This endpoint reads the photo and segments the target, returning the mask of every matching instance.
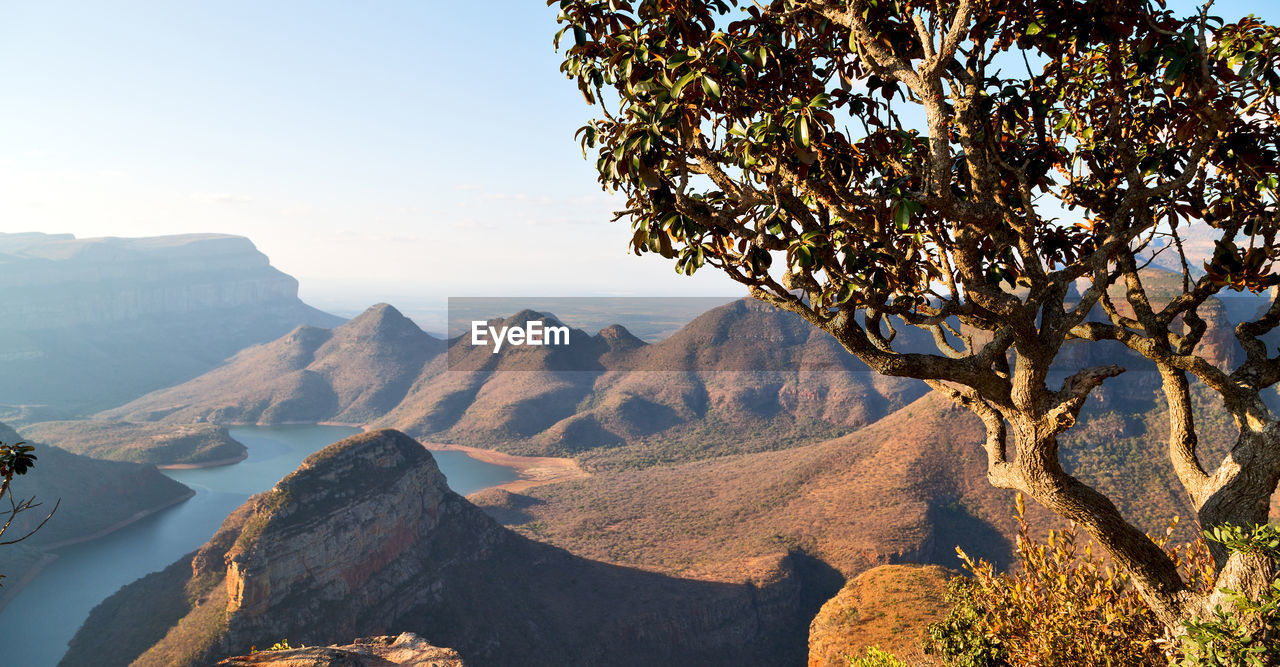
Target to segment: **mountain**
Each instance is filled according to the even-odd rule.
[[[40,422],[23,426],[23,431],[33,440],[56,446],[75,453],[102,459],[154,464],[160,466],[218,465],[239,461],[246,457],[247,451],[244,445],[233,439],[224,427],[211,424],[150,424],[93,420],[72,420],[66,421]]]
[[[385,430],[355,435],[313,455],[296,471],[234,512],[214,537],[190,557],[125,587],[94,610],[71,644],[62,665],[200,665],[287,639],[293,644],[330,645],[359,636],[413,632],[435,645],[454,647],[470,665],[643,665],[656,664],[769,665],[799,662],[805,653],[808,620],[835,588],[828,581],[815,589],[802,558],[785,553],[757,564],[757,576],[732,581],[684,579],[585,559],[505,530],[474,505],[450,491],[428,451],[400,432]]]
[[[596,469],[615,469],[793,446],[827,439],[865,425],[920,396],[925,388],[916,381],[878,376],[795,315],[753,301],[741,300],[708,311],[665,340],[648,345],[617,325],[592,334],[571,328],[567,347],[505,346],[498,352],[473,346],[465,334],[446,343],[423,333],[389,306],[380,305],[332,332],[305,326],[276,341],[243,351],[218,369],[176,387],[161,390],[99,415],[103,419],[170,422],[277,423],[292,421],[345,421],[397,429],[431,441],[481,446],[526,455],[573,455]],[[534,319],[559,327],[556,316],[527,310],[486,324],[495,328],[525,326]]]
[[[158,472],[154,466],[120,461],[105,461],[75,454],[56,447],[30,442],[35,446],[36,464],[27,474],[13,478],[12,489],[17,499],[35,497],[43,506],[19,515],[5,539],[14,539],[33,529],[60,500],[57,511],[44,527],[22,543],[0,547],[0,574],[5,575],[4,593],[15,593],[23,577],[51,556],[54,549],[105,534],[154,512],[182,501],[194,495],[190,489]],[[0,423],[0,441],[9,444],[24,440],[19,434],[6,425]],[[8,601],[0,595],[0,604]]]
[[[70,235],[0,234],[0,310],[6,317],[0,336],[0,374],[8,379],[0,389],[0,404],[10,416],[28,421],[69,416],[117,405],[147,392],[197,376],[248,345],[273,340],[301,324],[333,326],[342,320],[310,307],[297,298],[297,281],[273,267],[247,238],[214,234],[195,234],[141,238],[75,238]]]
[[[333,421],[366,423],[397,407],[426,363],[444,351],[444,342],[422,331],[388,304],[379,304],[331,331],[302,325],[280,339],[241,351],[219,368],[180,385],[148,394],[123,406],[102,413],[102,418],[183,423],[202,421],[221,423],[269,423]]]

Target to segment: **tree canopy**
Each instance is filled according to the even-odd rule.
[[[1201,609],[1165,553],[1123,517],[1110,500],[1061,469],[1056,436],[1072,426],[1092,390],[1125,369],[1112,363],[1081,369],[1050,386],[1050,371],[1067,341],[1119,342],[1156,364],[1170,409],[1169,459],[1205,527],[1265,523],[1267,502],[1280,477],[1280,426],[1259,395],[1280,379],[1280,363],[1262,339],[1280,323],[1280,300],[1234,331],[1245,356],[1236,368],[1220,368],[1203,348],[1205,301],[1226,290],[1262,291],[1277,285],[1277,179],[1280,174],[1280,31],[1251,16],[1229,20],[1213,15],[1211,3],[1189,16],[1177,16],[1160,0],[1055,1],[1035,0],[770,0],[549,0],[559,11],[563,70],[600,114],[577,134],[586,155],[593,152],[602,186],[625,194],[634,253],[659,253],[686,274],[711,266],[750,288],[753,296],[800,314],[880,373],[918,378],[974,411],[987,427],[986,455],[991,483],[1020,490],[1089,531],[1129,573],[1159,618],[1172,626]],[[1207,471],[1198,458],[1189,387],[1192,378],[1216,390],[1242,430],[1228,457]],[[1142,270],[1156,252],[1178,256],[1182,285],[1177,294],[1157,299],[1148,291]],[[1214,550],[1223,585],[1274,575],[1266,563]],[[1202,266],[1189,259],[1181,241],[1192,224],[1212,228],[1214,249]],[[896,334],[904,324],[930,332],[937,350],[906,349]]]

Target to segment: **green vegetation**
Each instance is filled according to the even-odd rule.
[[[906,663],[891,653],[885,651],[876,646],[872,646],[867,648],[861,656],[849,658],[849,667],[908,667]]]
[[[1208,14],[1212,3],[1183,16],[1143,0],[1108,3],[1104,13],[1090,3],[873,1],[741,3],[716,0],[547,0],[559,9],[561,70],[600,113],[575,134],[605,189],[623,195],[633,253],[660,255],[686,276],[708,266],[750,289],[751,296],[798,315],[879,373],[920,380],[982,419],[988,481],[1025,494],[1062,517],[1076,519],[1123,569],[1157,622],[1170,633],[1195,616],[1195,596],[1209,596],[1105,494],[1067,473],[1061,446],[1094,392],[1138,358],[1157,369],[1168,416],[1168,463],[1203,527],[1263,524],[1271,494],[1280,464],[1280,420],[1261,400],[1280,379],[1280,360],[1263,338],[1280,326],[1280,292],[1262,312],[1231,330],[1215,297],[1231,290],[1259,293],[1280,283],[1280,196],[1280,30],[1251,16],[1230,20]],[[1193,379],[1214,391],[1239,430],[1229,456],[1208,463],[1194,419]],[[1237,586],[1260,580],[1256,562],[1215,558],[1214,585]],[[1183,240],[1190,227],[1203,231],[1210,251],[1189,260]],[[1146,270],[1154,252],[1178,256],[1173,273]],[[927,353],[900,332],[912,328],[934,342]]]
[[[1273,575],[1272,581],[1256,595],[1226,588],[1221,589],[1228,607],[1218,603],[1206,617],[1188,622],[1181,649],[1186,653],[1181,664],[1185,667],[1230,667],[1237,666],[1260,667],[1280,665],[1280,575]],[[1227,548],[1231,553],[1248,555],[1269,561],[1273,574],[1280,563],[1280,529],[1270,524],[1247,529],[1237,526],[1218,527],[1206,534],[1206,538]]]
[[[261,652],[267,652],[291,650],[295,648],[305,648],[305,646],[295,647],[291,646],[287,638],[274,643],[270,647],[260,650],[256,648],[256,646],[251,647],[250,652],[251,655]]]
[[[1017,502],[1017,569],[1007,574],[999,572],[989,563],[960,554],[974,579],[956,583],[949,593],[954,605],[944,622],[930,626],[926,651],[944,657],[951,664],[973,667],[999,664],[1164,665],[1166,653],[1159,640],[1164,628],[1139,595],[1128,575],[1108,564],[1091,540],[1080,546],[1078,529],[1073,525],[1059,531],[1049,530],[1044,542],[1033,538],[1020,495]],[[1202,543],[1168,548],[1172,525],[1166,535],[1157,541],[1180,565],[1187,580],[1201,585],[1212,576],[1212,564]]]
[[[75,453],[106,460],[148,463],[159,465],[194,465],[231,462],[245,457],[246,448],[230,436],[225,428],[210,423],[187,424],[149,424],[95,420],[64,421],[42,422],[24,426],[24,433],[31,439],[57,446]]]
[[[948,584],[947,601],[951,606],[946,618],[929,626],[924,651],[942,659],[950,667],[989,667],[1026,664],[1129,665],[1200,667],[1264,667],[1280,664],[1280,577],[1273,576],[1259,596],[1222,588],[1223,601],[1185,623],[1179,640],[1167,641],[1163,625],[1145,605],[1129,577],[1104,561],[1089,542],[1080,550],[1076,527],[1049,532],[1044,540],[1034,539],[1018,498],[1018,570],[1002,575],[988,563],[964,558],[972,578],[957,577]],[[1270,563],[1272,573],[1280,562],[1280,529],[1268,525],[1250,529],[1228,526],[1205,532],[1207,540],[1223,545],[1230,553],[1261,558]],[[1204,539],[1174,547],[1170,543],[1173,525],[1156,541],[1179,565],[1184,577],[1205,594],[1214,580],[1213,562]]]

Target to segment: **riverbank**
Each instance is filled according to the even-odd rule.
[[[496,488],[518,493],[536,486],[585,478],[590,476],[575,460],[568,458],[519,456],[488,449],[453,444],[422,442],[428,450],[463,452],[476,460],[513,469],[518,474],[518,479],[491,487],[485,490]]]
[[[235,464],[245,460],[248,456],[247,449],[236,457],[232,457],[205,462],[198,463],[176,464],[165,464],[155,466],[161,470],[185,470],[211,468]]]
[[[5,577],[6,582],[0,589],[0,610],[4,609],[9,603],[14,598],[49,565],[57,559],[56,554],[42,553],[39,560],[25,571],[21,577],[14,583],[8,583],[9,576]]]
[[[0,611],[47,567],[59,557],[52,551],[97,539],[118,531],[138,521],[186,501],[197,495],[194,490],[188,489],[187,493],[175,499],[137,512],[129,517],[104,528],[92,534],[37,547],[41,553],[41,558],[31,567],[27,569],[16,583],[9,583],[7,579],[0,591]]]

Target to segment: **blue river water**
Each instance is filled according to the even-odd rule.
[[[143,519],[99,539],[57,550],[58,559],[47,567],[0,612],[0,646],[0,667],[54,667],[62,656],[69,641],[93,607],[127,583],[165,567],[207,541],[229,513],[252,495],[268,489],[299,465],[305,457],[331,443],[358,432],[350,427],[307,425],[232,428],[231,435],[248,447],[248,458],[231,466],[186,470],[167,470],[163,472],[196,491],[195,496],[180,504]],[[516,479],[513,469],[475,460],[460,451],[431,452],[454,491],[464,494]]]

